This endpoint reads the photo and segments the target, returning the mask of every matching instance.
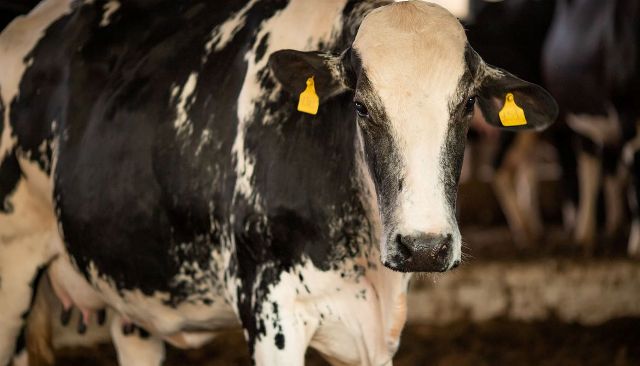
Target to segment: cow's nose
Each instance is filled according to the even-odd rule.
[[[387,258],[384,263],[387,267],[398,271],[407,272],[441,272],[445,271],[450,267],[453,255],[453,238],[451,234],[434,234],[419,233],[408,235],[396,234],[394,242],[389,243]]]

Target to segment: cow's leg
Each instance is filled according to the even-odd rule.
[[[603,156],[603,166],[604,176],[603,185],[604,191],[606,220],[605,223],[605,233],[608,239],[614,239],[621,234],[621,230],[623,225],[626,205],[624,200],[625,182],[624,171],[620,167],[620,158],[621,156],[619,147],[609,147],[604,149]]]
[[[34,293],[34,286],[49,259],[44,248],[50,237],[49,232],[38,232],[16,238],[4,238],[0,244],[0,364],[4,365],[8,364],[15,351],[16,341],[28,315]]]
[[[519,203],[516,182],[516,176],[520,168],[520,165],[529,161],[527,155],[532,152],[535,141],[534,135],[521,133],[515,137],[515,141],[506,143],[504,149],[501,145],[502,154],[505,156],[498,162],[494,165],[498,166],[493,183],[494,190],[513,235],[515,243],[522,247],[529,246],[534,240],[534,234],[528,218],[526,210]]]
[[[32,309],[27,320],[26,337],[26,343],[28,354],[28,362],[29,366],[46,366],[53,365],[55,360],[54,355],[52,339],[52,322],[54,315],[50,310],[55,306],[52,303],[55,298],[47,277],[43,276],[39,282]]]
[[[307,330],[303,320],[298,318],[292,308],[280,302],[274,302],[263,305],[264,311],[260,312],[258,323],[265,325],[265,335],[259,335],[253,339],[253,358],[257,366],[274,366],[278,365],[295,366],[299,366],[304,365],[304,358],[311,336]],[[274,304],[277,309],[277,314],[273,312]]]
[[[596,229],[597,225],[596,218],[596,207],[601,175],[601,163],[598,156],[584,151],[580,151],[578,158],[579,189],[580,195],[575,236],[576,242],[584,247],[586,253],[590,253],[594,248],[596,236]]]
[[[628,254],[631,258],[640,259],[640,209],[638,206],[640,203],[640,185],[636,179],[636,180],[631,188],[630,186],[629,194],[629,198],[632,209],[632,215],[631,228],[629,236],[629,240],[627,250],[628,250]],[[640,159],[640,156],[636,157]]]
[[[310,319],[296,307],[296,284],[292,279],[276,272],[268,272],[276,269],[261,269],[262,273],[258,273],[258,278],[281,278],[277,284],[271,284],[266,281],[259,284],[243,284],[243,287],[267,289],[269,291],[244,294],[239,297],[237,305],[238,312],[254,363],[259,366],[299,366],[304,365],[304,358],[306,350],[318,324],[316,320]]]
[[[158,366],[162,364],[165,354],[165,350],[164,343],[161,339],[149,334],[142,334],[138,332],[130,325],[125,328],[123,319],[117,314],[113,319],[111,325],[111,334],[117,354],[118,361],[120,366]]]
[[[625,143],[622,153],[622,160],[629,172],[630,182],[628,189],[628,200],[631,213],[631,227],[627,249],[628,255],[632,258],[640,259],[640,116],[632,115],[626,120],[631,121],[635,121],[635,123],[628,122],[628,125],[624,125],[625,129]]]
[[[627,143],[623,151],[623,160],[629,168],[632,183],[629,187],[629,205],[631,209],[631,228],[629,236],[629,240],[627,249],[629,257],[640,259],[640,128],[638,128],[634,139]]]
[[[576,134],[564,123],[556,127],[556,130],[551,134],[553,146],[556,148],[558,156],[558,163],[560,164],[562,173],[561,187],[564,200],[562,207],[562,213],[563,227],[567,234],[574,232],[577,218],[577,207],[579,200],[579,194],[576,155],[577,151],[576,146]]]
[[[537,169],[534,162],[530,161],[524,161],[519,170],[517,178],[516,192],[519,206],[524,214],[531,239],[539,239],[543,231],[543,226],[540,212],[538,183],[539,184]]]

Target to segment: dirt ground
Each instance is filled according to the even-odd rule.
[[[410,325],[403,334],[401,346],[393,362],[397,366],[409,366],[428,365],[451,366],[516,365],[520,366],[533,365],[545,366],[600,365],[626,366],[640,365],[640,318],[616,319],[596,327],[586,327],[562,323],[552,320],[536,323],[526,323],[496,320],[481,324],[459,323],[444,327],[433,327],[422,325]],[[239,331],[224,334],[207,347],[192,351],[169,349],[165,366],[179,366],[250,365],[244,341]],[[57,361],[60,366],[113,366],[117,364],[112,345],[105,345],[94,350],[83,348],[62,350]],[[306,364],[312,366],[327,365],[316,352],[309,352]]]

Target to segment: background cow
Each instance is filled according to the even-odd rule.
[[[620,0],[606,2],[591,0],[558,0],[556,6],[553,23],[546,41],[543,54],[543,62],[546,84],[558,99],[568,124],[580,137],[578,164],[580,191],[580,200],[576,230],[576,240],[586,246],[587,251],[593,251],[597,230],[596,212],[599,189],[603,184],[606,201],[606,232],[609,238],[615,237],[621,229],[626,211],[623,201],[625,187],[620,178],[624,168],[620,159],[623,145],[637,135],[637,125],[640,115],[640,57],[638,47],[640,40],[640,7],[636,1]],[[633,228],[629,246],[629,255],[638,256],[638,235],[640,231],[637,209],[634,208]],[[636,193],[631,192],[632,201],[636,201]]]

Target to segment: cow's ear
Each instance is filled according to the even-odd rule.
[[[286,90],[293,95],[298,95],[305,90],[307,81],[310,77],[314,77],[315,89],[321,101],[341,93],[349,89],[343,60],[344,56],[337,56],[319,52],[304,52],[293,50],[282,50],[271,54],[269,61],[269,65],[276,79],[283,87]]]
[[[528,129],[542,130],[554,123],[558,115],[558,106],[555,100],[548,92],[538,85],[524,81],[506,71],[483,63],[480,82],[477,92],[477,100],[485,120],[490,124],[496,127],[509,130]]]

